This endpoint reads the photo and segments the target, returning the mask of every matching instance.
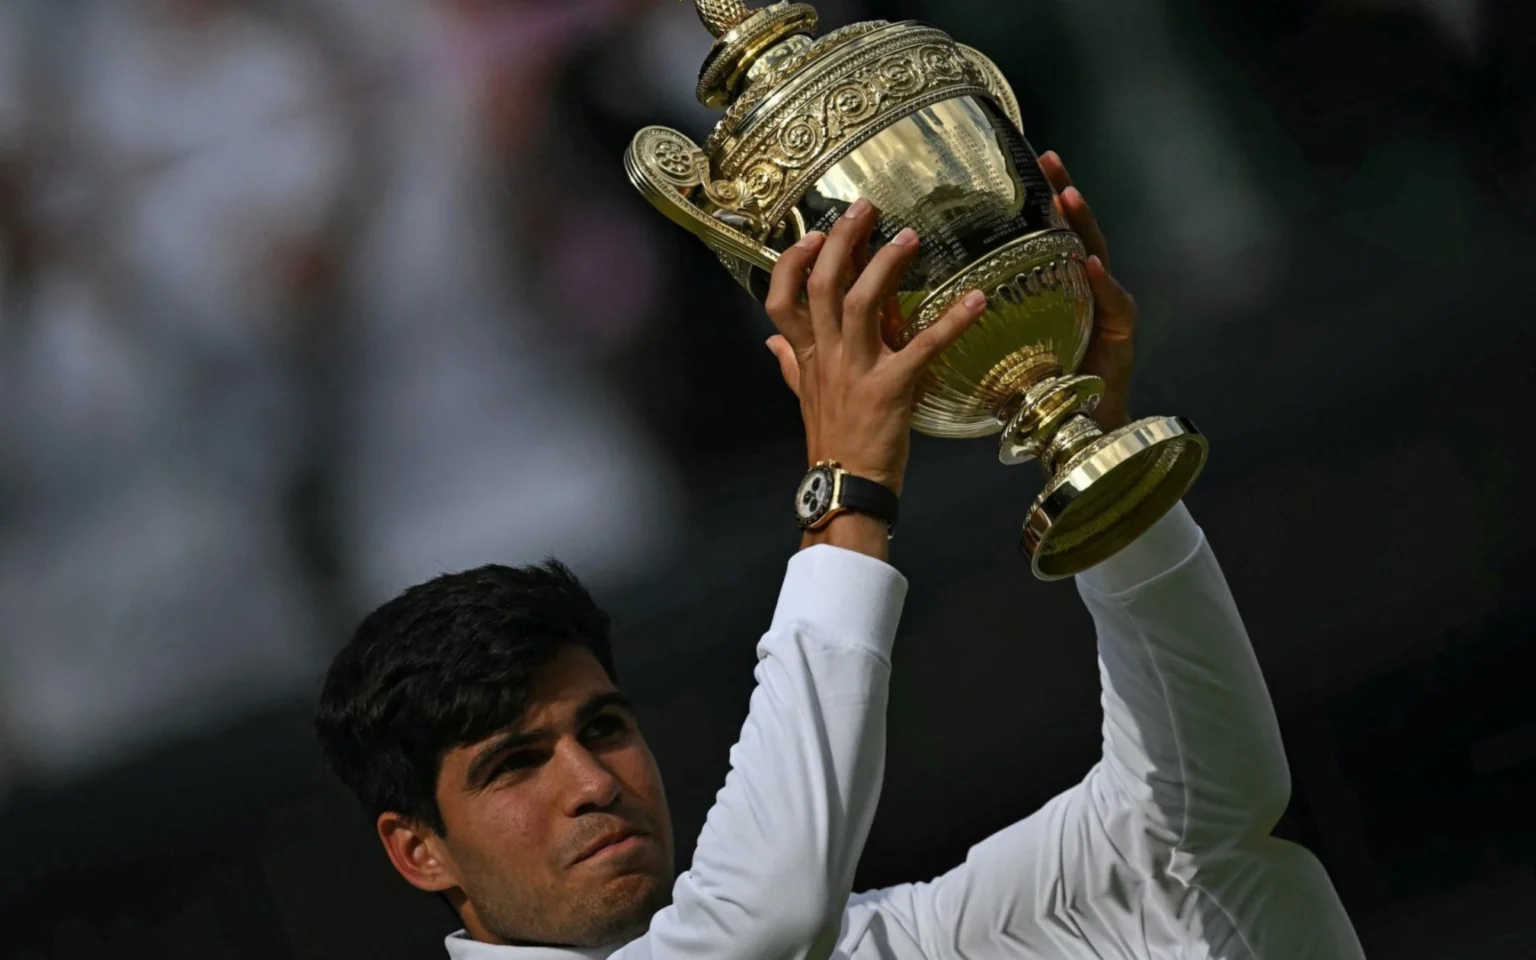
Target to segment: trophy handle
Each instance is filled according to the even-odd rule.
[[[712,180],[708,156],[688,136],[666,127],[650,126],[638,132],[625,154],[625,166],[632,182],[651,204],[669,218],[700,238],[723,259],[730,258],[771,274],[778,259],[778,253],[748,235],[709,215],[692,201],[690,195],[701,188],[709,199],[726,208],[732,207],[740,192],[734,183]]]
[[[1008,117],[1022,133],[1023,123],[1020,108],[1016,97],[1004,75],[992,60],[974,48],[961,44],[959,48],[965,57],[982,72],[985,85]]]

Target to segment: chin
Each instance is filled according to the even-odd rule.
[[[612,877],[601,883],[588,900],[584,912],[587,929],[580,945],[595,947],[627,942],[645,933],[653,916],[670,902],[671,888],[665,877],[652,874],[631,872]]]
[[[670,897],[670,889],[664,878],[652,873],[632,872],[613,877],[604,884],[601,899],[619,909],[630,905],[637,910],[661,900],[659,905],[651,907],[651,913],[665,904]]]

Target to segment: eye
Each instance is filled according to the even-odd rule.
[[[530,751],[523,751],[509,754],[498,763],[495,770],[495,777],[499,778],[531,769],[539,765],[541,758],[537,753]]]
[[[587,724],[582,733],[582,739],[586,742],[605,742],[620,739],[630,731],[630,725],[627,718],[617,713],[607,713],[597,717]]]

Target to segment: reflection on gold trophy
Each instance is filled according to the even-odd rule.
[[[702,69],[697,96],[726,113],[702,147],[670,128],[648,127],[637,134],[624,159],[633,183],[659,210],[703,239],[742,285],[762,298],[777,255],[810,230],[827,230],[856,199],[867,198],[882,211],[875,242],[881,245],[909,225],[924,239],[920,258],[903,280],[900,302],[907,324],[890,345],[898,348],[935,320],[963,293],[979,287],[990,299],[987,313],[925,372],[913,428],[930,436],[964,438],[1001,433],[1000,460],[1009,465],[1037,458],[1048,479],[1025,524],[1023,542],[1037,577],[1066,577],[1102,561],[1135,539],[1184,496],[1203,466],[1208,444],[1188,420],[1156,416],[1105,435],[1090,417],[1104,386],[1097,378],[1074,375],[1092,332],[1093,307],[1081,242],[1056,212],[1051,188],[1023,134],[1017,99],[992,61],[933,27],[914,22],[854,24],[816,38],[817,14],[809,4],[783,2],[752,11],[742,0],[695,0],[700,17],[717,39]]]

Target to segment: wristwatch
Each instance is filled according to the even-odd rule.
[[[898,516],[899,499],[896,493],[880,483],[848,473],[837,461],[822,461],[811,468],[801,483],[796,495],[796,514],[799,525],[803,530],[820,530],[844,512],[853,511],[884,521],[890,530],[894,531]]]

